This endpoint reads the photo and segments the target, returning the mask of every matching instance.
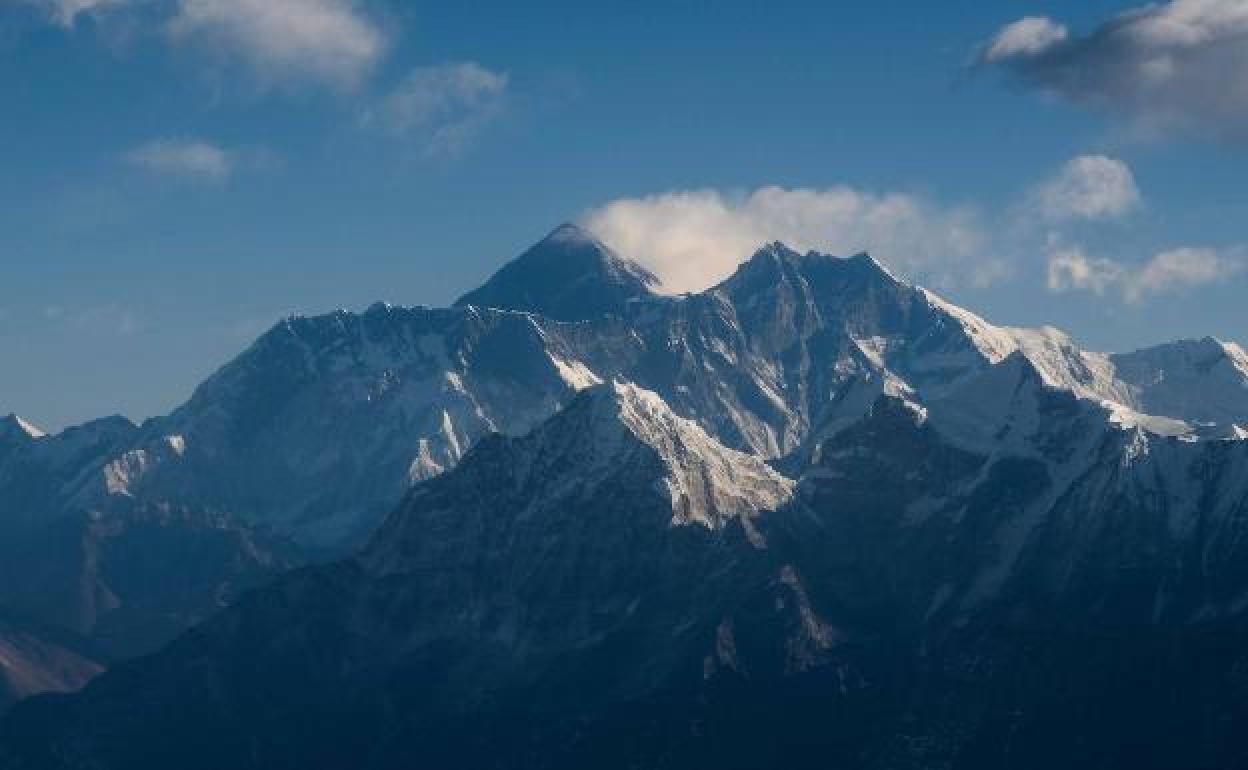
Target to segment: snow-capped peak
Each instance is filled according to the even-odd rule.
[[[723,446],[692,421],[675,415],[659,395],[627,382],[615,381],[584,389],[563,409],[525,436],[488,440],[467,455],[453,473],[434,480],[423,491],[430,494],[442,484],[456,484],[459,477],[476,473],[479,468],[505,467],[513,494],[522,494],[526,506],[581,505],[601,489],[628,488],[636,492],[639,506],[655,505],[654,493],[669,507],[672,526],[697,525],[716,530],[735,518],[743,520],[778,508],[791,499],[794,482],[778,474],[759,458]],[[417,488],[412,504],[419,504],[423,490]]]
[[[727,448],[712,438],[695,422],[675,415],[659,395],[629,383],[617,381],[587,390],[582,404],[573,403],[567,411],[584,410],[589,416],[589,435],[593,446],[611,448],[601,460],[614,463],[627,448],[619,439],[632,438],[650,448],[662,462],[665,472],[663,483],[671,501],[674,525],[694,523],[713,528],[721,526],[729,519],[750,516],[779,507],[790,499],[794,484],[753,456]],[[627,430],[627,437],[620,433],[619,426]]]
[[[950,302],[927,289],[919,289],[931,307],[951,318],[962,327],[971,343],[982,353],[989,363],[998,363],[1019,349],[1020,346],[1015,334],[1006,329],[994,326],[972,312]]]
[[[1237,345],[1207,337],[1199,340],[1182,340],[1124,354],[1115,354],[1105,357],[1112,366],[1115,378],[1123,384],[1124,396],[1119,400],[1140,411],[1182,419],[1189,422],[1227,425],[1248,420],[1248,355]]]
[[[610,313],[623,314],[631,301],[653,297],[660,281],[643,267],[618,255],[587,231],[573,224],[563,224],[529,250],[497,271],[483,286],[464,295],[455,304],[533,312],[558,320],[573,321],[591,319]]]
[[[0,419],[0,437],[20,437],[28,439],[39,439],[45,437],[47,433],[31,422],[14,413]]]
[[[1248,351],[1236,343],[1232,342],[1219,341],[1228,356],[1240,370],[1248,374]]]
[[[991,364],[999,363],[1017,350],[1031,362],[1047,385],[1070,391],[1082,398],[1105,405],[1118,423],[1138,426],[1162,435],[1224,435],[1232,424],[1248,420],[1248,355],[1237,345],[1209,337],[1197,340],[1182,340],[1125,354],[1108,354],[1085,351],[1065,332],[1052,327],[1030,328],[998,327],[924,289],[928,302],[962,326],[968,337]]]
[[[759,458],[726,448],[695,423],[675,415],[659,395],[629,383],[616,381],[584,389],[562,410],[522,437],[495,435],[468,452],[454,470],[416,486],[404,507],[388,518],[362,557],[377,572],[390,573],[410,570],[414,553],[430,547],[429,526],[458,526],[465,516],[486,510],[494,519],[489,526],[500,531],[524,521],[581,518],[587,508],[606,509],[644,521],[666,521],[671,527],[696,526],[716,531],[737,520],[752,546],[767,547],[753,520],[759,514],[776,510],[791,500],[796,483],[775,472]]]
[[[1248,354],[1239,345],[1209,336],[1198,339],[1182,339],[1118,356],[1123,359],[1130,357],[1148,361],[1155,365],[1173,368],[1177,365],[1187,364],[1208,368],[1224,362],[1248,377]]]

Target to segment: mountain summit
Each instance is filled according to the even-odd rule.
[[[19,438],[25,440],[43,438],[46,434],[42,430],[27,420],[16,414],[0,417],[0,439],[9,438]]]
[[[564,224],[553,231],[537,244],[494,274],[483,286],[464,295],[454,304],[458,307],[468,305],[532,312],[555,320],[572,321],[591,319],[607,313],[623,314],[627,303],[652,296],[660,282],[654,275],[639,265],[618,255],[587,231],[573,224]]]

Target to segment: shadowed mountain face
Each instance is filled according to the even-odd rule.
[[[62,630],[48,627],[29,618],[0,613],[0,684],[0,713],[4,712],[15,703],[33,694],[77,690],[104,670],[108,657],[98,646]]]
[[[1231,726],[1244,716],[1245,515],[1248,511],[1248,367],[1238,347],[1209,339],[1117,356],[1082,351],[1061,331],[1000,328],[896,278],[866,254],[843,259],[767,245],[720,286],[685,298],[656,297],[631,267],[583,233],[563,227],[456,309],[391,308],[285,320],[201,386],[182,408],[141,426],[110,419],[48,437],[17,418],[0,424],[1,527],[10,551],[0,601],[87,636],[118,657],[149,650],[292,564],[282,538],[343,561],[295,572],[206,621],[154,657],[117,667],[76,697],[32,700],[0,725],[0,767],[693,767],[873,767],[1234,767],[1244,749]],[[556,309],[589,286],[627,287],[629,275],[641,281],[580,313]]]
[[[141,435],[143,430],[121,417],[98,420],[53,436],[24,436],[7,442],[0,434],[0,489],[4,490],[4,505],[0,512],[0,605],[79,635],[95,637],[111,655],[123,657],[156,649],[193,622],[224,606],[226,598],[281,572],[291,563],[290,547],[225,513],[183,504],[138,500],[125,494],[121,485],[127,467],[142,468],[148,460],[146,452],[127,450]],[[117,490],[114,502],[104,495],[81,506],[73,497],[82,484]]]

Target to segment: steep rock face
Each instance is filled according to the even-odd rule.
[[[565,224],[554,230],[539,243],[502,268],[482,286],[464,295],[454,304],[458,307],[471,305],[483,308],[502,308],[534,313],[554,320],[573,321],[592,319],[608,313],[623,314],[631,303],[653,297],[660,283],[656,277],[639,265],[616,254],[591,234],[575,225]]]
[[[145,440],[115,463],[116,490],[99,485],[82,491],[83,500],[124,498],[189,500],[268,524],[313,548],[342,549],[361,540],[410,485],[453,466],[480,437],[494,430],[524,431],[553,412],[579,389],[597,380],[578,368],[532,316],[497,311],[406,309],[378,305],[361,315],[340,313],[325,317],[287,319],[198,389],[190,401],[167,418],[145,426]]]

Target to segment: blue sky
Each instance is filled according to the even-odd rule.
[[[113,412],[137,419],[167,411],[281,315],[363,307],[378,299],[405,304],[447,304],[560,222],[578,219],[682,289],[711,283],[760,241],[779,238],[807,248],[871,251],[894,268],[1001,324],[1059,324],[1093,349],[1126,349],[1177,337],[1207,334],[1248,343],[1244,261],[1248,115],[1248,4],[1237,0],[1179,0],[1144,9],[1125,2],[752,2],[454,3],[330,0],[0,0],[0,413],[16,411],[51,429]]]

